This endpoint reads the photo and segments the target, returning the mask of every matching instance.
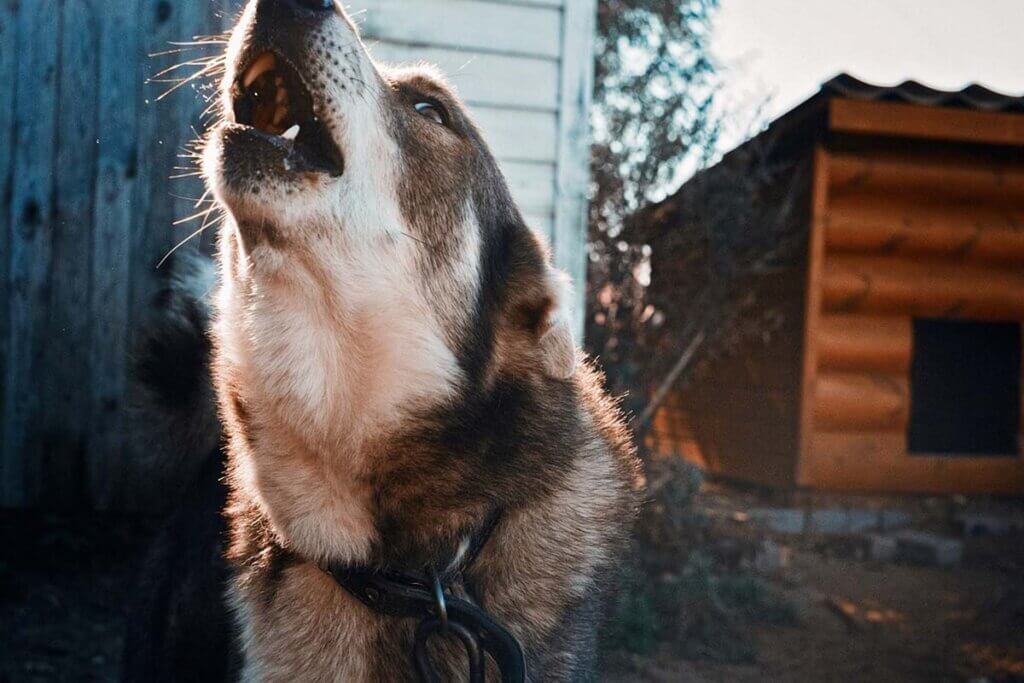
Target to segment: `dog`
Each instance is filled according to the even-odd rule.
[[[148,563],[144,605],[129,626],[124,674],[130,680],[415,681],[419,626],[442,612],[444,596],[496,625],[483,642],[505,633],[520,652],[527,681],[591,680],[595,674],[598,629],[635,511],[639,477],[634,450],[616,403],[603,393],[601,376],[577,350],[572,336],[569,284],[514,204],[500,169],[456,93],[433,67],[388,67],[370,58],[349,15],[333,0],[250,0],[230,36],[221,91],[223,118],[206,136],[201,163],[207,185],[227,216],[218,234],[216,293],[208,316],[201,286],[178,286],[164,301],[175,323],[157,327],[139,361],[149,403],[164,413],[162,428],[214,412],[205,377],[212,376],[227,462],[208,439],[193,439],[200,465],[186,506],[173,517]],[[423,620],[381,612],[344,579],[357,569],[361,577],[420,575],[436,601]],[[443,680],[466,680],[468,655],[450,635],[434,633],[425,646],[430,669]],[[502,668],[491,650],[484,662],[492,681]],[[178,359],[191,359],[185,372],[173,370]]]

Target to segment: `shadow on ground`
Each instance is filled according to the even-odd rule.
[[[124,612],[133,597],[136,564],[155,525],[153,521],[124,517],[0,512],[0,683],[25,683],[41,681],[118,681]]]
[[[631,681],[795,682],[818,681],[1024,681],[1024,538],[970,538],[960,567],[936,568],[870,560],[851,539],[805,536],[774,539],[787,550],[786,561],[770,569],[764,578],[793,605],[797,616],[794,625],[750,624],[756,654],[752,663],[732,664],[682,659],[668,646],[648,656],[613,654],[605,678],[620,683]],[[124,612],[132,598],[136,564],[156,524],[152,519],[0,512],[0,683],[51,681],[117,681]],[[721,488],[705,487],[697,502],[719,523],[715,538],[761,543],[771,534],[752,528],[741,511],[757,503]]]

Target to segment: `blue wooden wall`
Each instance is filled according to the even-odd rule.
[[[156,266],[161,257],[198,225],[171,226],[176,219],[190,214],[202,190],[196,177],[169,181],[188,142],[196,137],[205,103],[194,87],[185,87],[158,102],[167,84],[147,83],[147,79],[176,61],[215,53],[215,48],[149,57],[176,47],[170,43],[223,32],[234,15],[232,0],[0,0],[0,185],[3,189],[0,235],[0,507],[75,507],[99,509],[145,509],[159,505],[162,485],[146,475],[145,453],[132,452],[125,437],[126,358],[162,275]]]

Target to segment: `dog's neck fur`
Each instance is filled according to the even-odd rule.
[[[250,261],[241,253],[226,255],[247,272],[238,284],[227,279],[220,297],[217,331],[221,371],[237,391],[251,422],[245,430],[252,438],[236,447],[238,473],[261,501],[287,544],[306,557],[332,561],[362,561],[375,538],[371,492],[364,483],[374,458],[385,448],[390,435],[411,411],[425,409],[452,397],[460,380],[460,369],[440,332],[442,328],[423,298],[414,273],[403,272],[409,260],[393,253],[403,247],[401,242],[378,247],[354,245],[334,271],[345,272],[344,282],[331,281],[314,258],[303,258],[303,251],[263,253]],[[385,260],[378,257],[382,249],[392,250]],[[240,239],[227,248],[244,249]],[[275,250],[263,243],[256,249]]]
[[[609,445],[599,437],[584,442],[585,457],[577,459],[565,474],[565,484],[527,506],[509,510],[467,574],[490,615],[508,628],[524,645],[533,680],[572,681],[593,666],[596,644],[595,635],[601,608],[603,575],[620,550],[623,517],[629,513],[630,503],[624,488],[625,463],[599,456]],[[416,621],[382,616],[367,609],[315,565],[282,550],[255,504],[237,493],[230,509],[234,527],[231,556],[236,567],[235,587],[228,595],[241,627],[241,639],[246,655],[242,681],[322,680],[395,682],[415,680],[408,660]],[[446,680],[462,680],[466,667],[463,652],[446,646],[434,657]]]
[[[409,680],[408,651],[413,624],[370,613],[315,565],[325,561],[359,564],[372,557],[388,524],[382,520],[422,498],[437,505],[414,516],[427,535],[439,531],[460,538],[490,514],[489,497],[530,496],[530,506],[513,505],[471,572],[488,610],[523,640],[535,665],[553,680],[576,669],[591,646],[569,645],[552,659],[538,659],[543,641],[570,637],[560,631],[567,613],[593,589],[623,515],[622,465],[608,456],[609,436],[594,429],[602,421],[580,408],[576,389],[561,382],[548,384],[540,367],[519,377],[537,396],[526,405],[527,415],[508,414],[508,422],[526,430],[509,441],[536,450],[489,463],[488,445],[498,425],[485,419],[469,438],[446,439],[440,426],[429,426],[411,438],[400,429],[406,415],[451,401],[463,381],[457,362],[435,332],[437,325],[421,306],[420,293],[385,277],[344,290],[319,281],[314,269],[289,253],[273,273],[251,273],[224,284],[216,330],[221,395],[231,440],[233,545],[236,579],[231,599],[239,620],[246,657],[242,680]],[[464,478],[488,477],[497,491],[474,490],[452,472],[479,457],[486,458]],[[552,417],[572,437],[566,443],[529,446],[530,429],[553,435]],[[425,473],[438,479],[437,488],[407,493],[403,478]],[[224,240],[222,262],[239,264],[240,237]],[[441,658],[441,668],[456,678],[463,658],[453,651]],[[615,490],[614,505],[592,492]],[[359,324],[349,328],[334,316],[338,313]],[[368,275],[353,262],[354,279]],[[541,393],[558,402],[543,406]]]
[[[592,655],[594,592],[629,515],[629,447],[611,405],[600,395],[599,380],[583,367],[573,372],[560,343],[536,357],[543,362],[517,363],[515,338],[499,333],[484,386],[472,389],[417,290],[375,270],[373,279],[358,263],[350,264],[353,281],[344,287],[323,283],[299,252],[246,258],[240,233],[222,233],[221,264],[226,269],[215,333],[219,394],[230,443],[233,586],[230,597],[241,627],[246,680],[409,680],[408,652],[414,624],[372,614],[316,566],[323,562],[388,564],[432,552],[434,560],[483,523],[497,506],[507,513],[470,572],[486,609],[523,641],[532,665],[552,681],[578,670]],[[442,657],[443,667],[456,678],[464,659],[453,650]],[[529,281],[546,292],[549,284],[531,273]],[[510,269],[506,276],[517,282],[524,274]],[[271,272],[253,271],[277,263]]]

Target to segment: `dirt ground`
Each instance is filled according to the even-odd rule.
[[[22,683],[50,681],[118,681],[124,610],[133,593],[135,564],[155,524],[152,520],[139,520],[122,517],[63,515],[0,512],[0,683]]]
[[[615,683],[650,681],[743,682],[971,681],[1024,682],[1024,537],[965,538],[964,558],[959,568],[945,569],[866,560],[864,536],[781,536],[753,527],[744,514],[752,507],[769,504],[804,506],[808,501],[781,500],[720,485],[705,485],[696,503],[710,516],[719,536],[757,541],[769,537],[788,552],[788,563],[765,578],[797,609],[796,626],[752,626],[758,652],[755,662],[746,666],[682,660],[666,649],[652,657],[623,656],[615,658]],[[854,506],[901,508],[913,515],[915,527],[950,535],[959,531],[950,521],[952,508],[962,509],[969,503],[961,499],[853,500]],[[817,505],[851,504],[849,499],[817,498]],[[1023,501],[999,501],[999,506],[1019,509]]]
[[[758,681],[929,681],[1024,681],[1024,579],[986,570],[943,570],[903,566],[880,566],[849,559],[828,559],[812,552],[796,551],[791,568],[793,578],[780,581],[784,594],[798,607],[799,623],[794,627],[765,627],[757,629],[758,656],[755,665],[729,665],[675,660],[668,651],[651,658],[632,658],[620,663],[616,681],[681,681],[735,682]],[[843,616],[842,607],[856,610],[854,618]]]
[[[872,562],[861,558],[845,540],[786,539],[791,560],[769,579],[796,608],[798,617],[795,627],[753,627],[759,653],[754,664],[736,665],[680,660],[667,650],[651,657],[613,656],[604,679],[620,683],[646,681],[752,682],[757,681],[1024,681],[1024,538],[971,539],[963,567],[948,570]],[[117,681],[123,610],[131,599],[134,566],[155,522],[125,518],[0,513],[0,683],[51,681]],[[708,509],[732,516],[749,501],[712,492],[703,497]]]

